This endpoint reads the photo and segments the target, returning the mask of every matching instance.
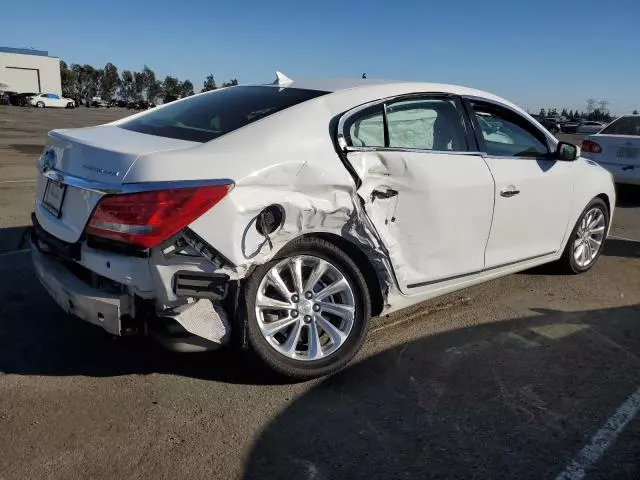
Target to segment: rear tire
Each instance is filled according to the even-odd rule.
[[[303,238],[284,248],[274,260],[256,268],[246,283],[244,293],[247,322],[248,339],[254,351],[270,368],[287,377],[302,380],[331,374],[343,368],[359,351],[364,341],[371,309],[370,295],[364,277],[354,262],[344,252],[325,240],[314,238]],[[276,331],[273,326],[274,321],[286,323],[286,327]],[[274,309],[264,308],[274,300],[286,306],[278,306]],[[334,292],[323,297],[323,290],[330,286]],[[311,279],[315,272],[324,271],[317,279]],[[278,280],[280,287],[275,287],[274,278]]]
[[[557,265],[561,271],[571,274],[583,273],[591,269],[598,259],[604,246],[609,226],[609,212],[606,204],[601,198],[594,198],[584,209],[572,231],[562,256]]]
[[[70,102],[66,105],[66,108],[71,109],[75,108],[74,107],[74,103]]]
[[[37,102],[36,106],[39,108],[43,108],[45,107],[44,103],[40,101],[41,102]]]

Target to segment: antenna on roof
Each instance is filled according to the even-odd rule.
[[[276,78],[274,82],[274,85],[284,85],[289,84],[293,82],[293,80],[289,78],[281,72],[280,71],[276,71]]]

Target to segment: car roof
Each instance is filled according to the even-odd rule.
[[[304,78],[284,83],[279,83],[259,84],[262,86],[271,86],[281,88],[292,88],[323,91],[333,93],[345,90],[358,89],[366,89],[367,87],[396,86],[414,87],[416,91],[433,92],[439,92],[484,97],[495,97],[493,94],[463,86],[451,84],[423,82],[413,82],[401,80],[373,79],[332,78]]]

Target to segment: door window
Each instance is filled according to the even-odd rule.
[[[489,155],[496,156],[519,157],[537,157],[549,155],[550,151],[545,135],[532,124],[518,114],[507,109],[490,104],[485,104],[477,102],[471,102],[471,106],[475,115],[486,146],[486,151]]]
[[[381,104],[366,109],[351,117],[346,123],[344,127],[347,144],[354,147],[385,147],[383,106]]]
[[[388,103],[385,107],[380,104],[367,108],[348,118],[342,130],[348,145],[355,147],[384,147],[396,149],[411,149],[445,151],[468,151],[468,146],[466,132],[461,114],[461,104],[459,100],[445,98],[423,97],[412,97]],[[387,132],[385,139],[385,119]]]
[[[443,151],[467,151],[466,135],[456,100],[441,98],[418,98],[404,100],[392,103],[387,106],[387,118],[389,134],[389,148],[404,148]]]

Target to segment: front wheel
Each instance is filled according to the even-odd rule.
[[[609,211],[604,201],[599,198],[594,198],[583,211],[576,224],[569,239],[562,257],[559,262],[560,267],[567,272],[576,274],[585,272],[592,268],[602,251],[608,230],[609,224]]]
[[[364,277],[353,261],[343,252],[331,243],[315,238],[304,238],[289,246],[272,261],[255,269],[245,287],[245,295],[249,342],[258,356],[272,369],[288,377],[302,380],[330,374],[342,368],[352,359],[362,346],[370,314],[370,298]]]
[[[43,102],[39,101],[40,102],[37,102],[36,106],[39,108],[44,108],[45,106]]]

